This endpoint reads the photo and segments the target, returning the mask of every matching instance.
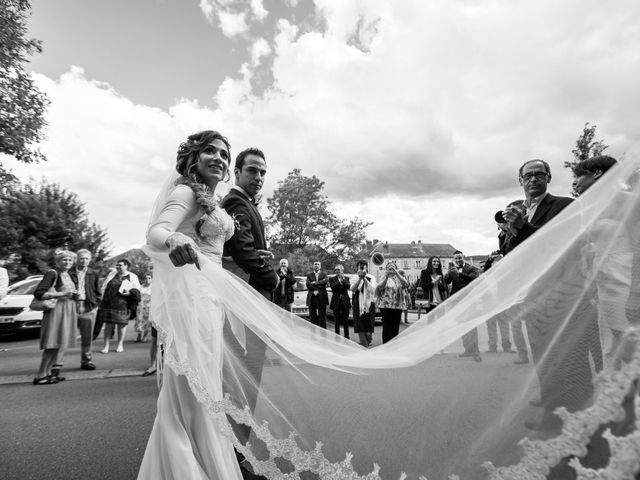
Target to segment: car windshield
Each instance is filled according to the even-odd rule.
[[[7,294],[14,295],[32,295],[40,282],[41,278],[36,278],[22,281],[10,286],[8,289]]]
[[[296,283],[294,287],[295,292],[296,291],[303,291],[307,290],[306,283],[306,277],[300,276],[296,276]]]

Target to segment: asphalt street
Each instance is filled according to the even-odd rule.
[[[158,389],[155,376],[142,377],[141,373],[147,368],[149,360],[149,343],[133,343],[135,333],[131,331],[127,336],[124,353],[96,354],[102,345],[101,339],[94,342],[94,360],[98,368],[94,371],[79,370],[79,347],[72,348],[66,354],[63,374],[68,380],[55,385],[33,386],[31,382],[38,367],[40,356],[37,336],[0,336],[0,424],[2,428],[0,438],[0,479],[62,479],[66,480],[135,479],[155,414]],[[380,344],[382,327],[378,324],[374,337],[374,346]],[[463,351],[458,342],[447,349],[451,353]],[[486,338],[481,327],[481,345],[486,345]],[[417,321],[417,313],[410,313],[410,321]],[[455,365],[455,355],[447,355],[450,359]],[[402,323],[401,331],[410,325]]]

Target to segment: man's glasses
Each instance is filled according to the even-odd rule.
[[[523,174],[522,177],[524,181],[529,181],[534,177],[539,180],[545,180],[547,177],[547,172],[530,172]]]

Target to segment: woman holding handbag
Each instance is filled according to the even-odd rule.
[[[116,353],[124,352],[123,344],[128,323],[134,317],[140,297],[141,286],[137,275],[129,270],[131,263],[126,259],[121,259],[116,262],[115,271],[110,272],[103,284],[103,292],[102,301],[97,314],[97,323],[105,324],[104,333],[104,344],[101,353],[109,353],[109,341],[115,327],[117,329],[117,342]]]
[[[39,307],[44,311],[40,333],[40,348],[43,352],[40,367],[36,376],[33,381],[33,385],[41,385],[54,384],[65,379],[59,376],[60,368],[56,368],[55,362],[60,352],[64,352],[66,348],[75,346],[77,315],[75,298],[77,294],[77,285],[69,273],[76,260],[76,254],[67,250],[62,250],[55,254],[55,269],[50,270],[46,273],[34,292],[35,303],[41,302]]]

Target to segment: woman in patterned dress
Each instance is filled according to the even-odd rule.
[[[76,259],[76,254],[70,251],[64,250],[57,253],[55,257],[56,268],[48,271],[44,276],[34,293],[34,297],[38,300],[56,299],[55,308],[44,311],[40,333],[40,349],[43,350],[40,366],[37,374],[33,381],[34,385],[54,384],[66,378],[59,376],[59,368],[54,368],[59,352],[75,345],[75,332],[77,320],[76,302],[77,286],[68,272],[74,266]],[[55,292],[49,291],[54,286]]]

